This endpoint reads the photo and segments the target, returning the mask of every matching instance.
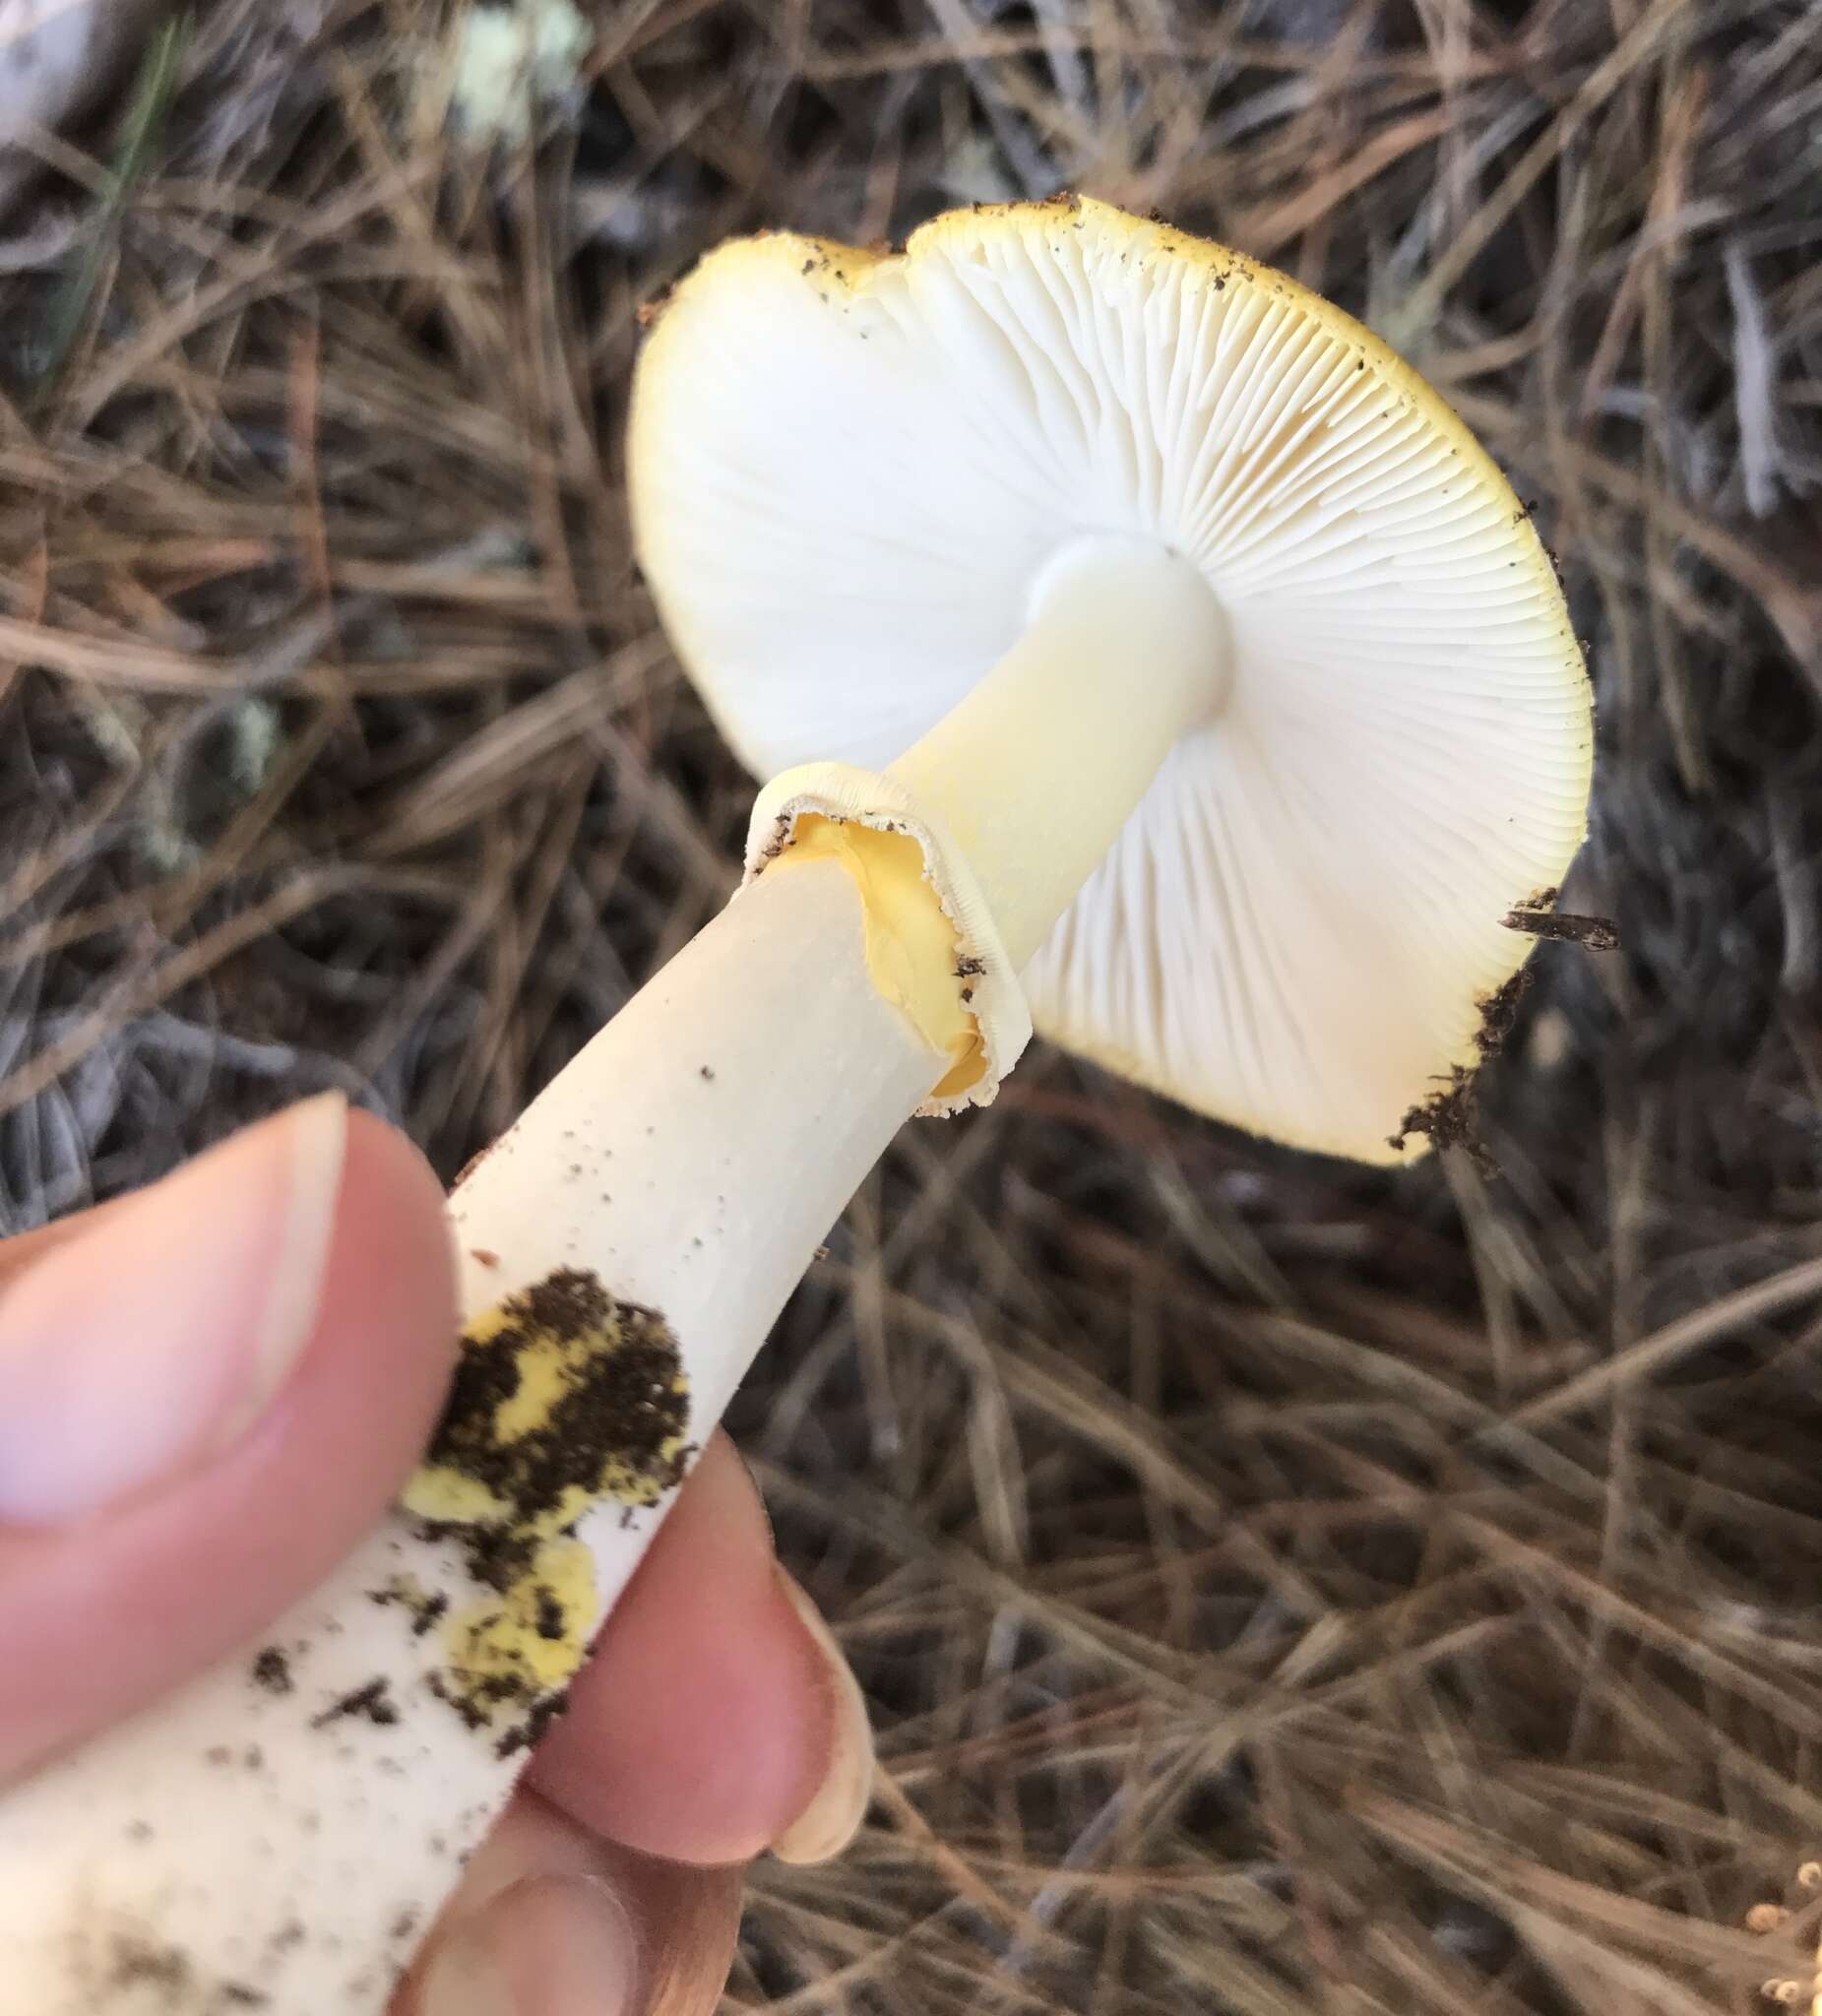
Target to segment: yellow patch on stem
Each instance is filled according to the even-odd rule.
[[[586,1657],[601,1609],[591,1553],[572,1532],[578,1521],[602,1503],[651,1508],[681,1480],[690,1456],[688,1387],[676,1344],[660,1315],[611,1296],[594,1275],[565,1269],[475,1317],[465,1334],[451,1398],[425,1463],[404,1492],[405,1509],[439,1529],[456,1529],[466,1542],[471,1573],[491,1593],[445,1623],[451,1699],[478,1727],[544,1708],[567,1684]],[[507,1740],[533,1740],[524,1719]]]
[[[808,812],[796,820],[789,844],[768,871],[775,873],[795,863],[834,859],[850,875],[862,898],[868,974],[881,996],[908,1017],[933,1050],[950,1059],[950,1067],[933,1095],[947,1098],[964,1091],[979,1078],[985,1066],[976,1022],[964,995],[972,990],[969,974],[961,972],[954,925],[942,909],[926,873],[922,848],[915,838]]]

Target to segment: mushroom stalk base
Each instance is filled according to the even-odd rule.
[[[1023,970],[1106,853],[1177,739],[1220,708],[1231,661],[1225,616],[1200,572],[1154,541],[1099,534],[1074,541],[1055,556],[1034,585],[1026,632],[968,696],[885,773],[964,850],[1014,970]]]
[[[862,1177],[946,1066],[870,980],[859,896],[840,864],[822,861],[749,889],[673,960],[550,1086],[461,1185],[452,1204],[470,1367],[486,1355],[464,1415],[462,1378],[428,1466],[399,1510],[315,1593],[260,1637],[166,1700],[0,1795],[0,2006],[24,2016],[377,2016],[476,1844],[501,1810],[534,1743],[779,1310]],[[517,1437],[558,1427],[578,1393],[589,1402],[590,1459],[565,1502],[526,1491]],[[601,1421],[619,1423],[602,1462]]]

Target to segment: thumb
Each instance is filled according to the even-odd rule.
[[[317,1582],[372,1524],[426,1441],[451,1362],[455,1330],[453,1271],[440,1188],[409,1144],[332,1096],[308,1102],[228,1141],[164,1180],[32,1244],[0,1281],[0,1781],[144,1702],[233,1648]]]
[[[597,1839],[533,1793],[523,1792],[464,1874],[420,1964],[395,2006],[394,2016],[500,2016],[500,2011],[541,2016],[715,2016],[734,1957],[740,1923],[743,1871],[737,1864],[703,1869],[650,1858]]]

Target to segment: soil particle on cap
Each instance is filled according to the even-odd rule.
[[[1497,989],[1481,998],[1478,1004],[1481,1018],[1476,1040],[1482,1062],[1499,1053],[1516,1024],[1519,1005],[1532,984],[1533,976],[1529,966],[1518,970]]]
[[[281,1696],[288,1694],[294,1689],[289,1660],[281,1648],[273,1646],[264,1649],[256,1656],[251,1669],[252,1678],[257,1685],[269,1693]]]
[[[1447,1082],[1423,1102],[1408,1109],[1388,1145],[1401,1150],[1409,1136],[1422,1133],[1438,1150],[1455,1146],[1467,1151],[1482,1174],[1496,1173],[1496,1164],[1477,1132],[1477,1071],[1500,1053],[1515,1028],[1520,1005],[1534,981],[1530,967],[1521,967],[1499,987],[1477,1000],[1480,1020],[1475,1039],[1479,1063],[1473,1069],[1456,1065]],[[1553,901],[1555,891],[1539,892],[1537,902]]]
[[[1594,951],[1607,952],[1621,949],[1621,935],[1615,921],[1603,916],[1555,912],[1544,905],[1529,902],[1512,909],[1500,919],[1504,927],[1544,941],[1577,944]]]
[[[478,1264],[489,1269],[496,1269],[500,1263],[498,1253],[492,1249],[472,1246],[470,1250],[471,1257]]]
[[[1398,1151],[1412,1134],[1425,1135],[1437,1150],[1453,1147],[1465,1149],[1484,1174],[1494,1172],[1491,1159],[1477,1132],[1475,1074],[1461,1065],[1454,1066],[1447,1082],[1423,1102],[1409,1108],[1387,1143]]]

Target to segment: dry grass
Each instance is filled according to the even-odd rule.
[[[332,1082],[401,1119],[452,1171],[724,897],[748,790],[670,664],[628,557],[617,446],[638,303],[722,233],[773,220],[871,239],[952,201],[1073,184],[1246,245],[1370,317],[1448,391],[1546,522],[1600,680],[1602,756],[1595,836],[1564,902],[1622,920],[1623,958],[1551,948],[1486,1100],[1497,1180],[1451,1161],[1394,1179],[1275,1154],[1038,1053],[990,1113],[910,1131],[857,1200],[739,1411],[793,1561],[837,1618],[875,1706],[887,1772],[867,1833],[833,1872],[760,1871],[732,2007],[813,2012],[1740,2014],[1814,1942],[1816,1904],[1762,1938],[1739,1926],[1822,1843],[1822,1169],[1818,1169],[1822,383],[1822,12],[1800,0],[638,0],[602,7],[586,88],[532,147],[484,160],[449,148],[413,78],[453,5],[221,5],[189,45],[180,93],[120,183],[73,148],[8,226],[0,497],[0,1227],[19,1228],[139,1179],[250,1111]]]

